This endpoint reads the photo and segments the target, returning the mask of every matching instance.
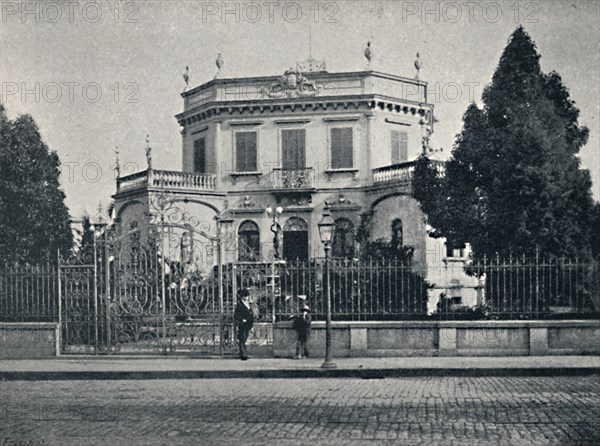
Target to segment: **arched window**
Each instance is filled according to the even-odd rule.
[[[403,241],[403,227],[401,219],[395,219],[392,221],[391,234],[391,246],[397,250],[402,250],[404,244]]]
[[[283,229],[283,258],[287,260],[308,260],[308,225],[304,220],[298,217],[290,217],[286,222]]]
[[[260,240],[259,227],[253,222],[248,220],[241,223],[238,230],[238,261],[256,261],[260,260]]]
[[[339,218],[335,220],[335,228],[332,246],[332,253],[333,257],[348,258],[352,258],[354,255],[354,226],[351,221],[345,218]]]

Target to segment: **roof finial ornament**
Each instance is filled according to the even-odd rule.
[[[150,145],[149,136],[147,133],[146,138],[146,152],[147,166],[148,170],[152,170],[152,149]]]
[[[417,52],[416,55],[416,59],[414,63],[414,65],[417,71],[415,77],[416,80],[420,79],[419,78],[419,74],[420,70],[422,67],[422,61],[421,61],[419,52]]]
[[[224,65],[224,61],[222,56],[219,52],[217,58],[215,62],[218,69],[218,71],[214,78],[216,78],[220,77],[222,69]]]
[[[371,47],[371,41],[368,41],[367,46],[364,51],[364,55],[368,62],[369,67],[370,65],[374,55],[374,52],[372,48]]]
[[[115,175],[117,179],[120,178],[120,167],[119,152],[119,148],[117,145],[115,148]]]
[[[187,91],[187,90],[189,86],[190,74],[190,70],[188,65],[187,67],[186,65],[185,70],[183,74],[182,73],[183,79],[186,85],[184,89],[184,92]]]
[[[101,201],[98,202],[97,212],[95,220],[97,220],[93,223],[100,225],[101,225],[104,223],[104,219],[103,212],[104,214],[103,207]]]

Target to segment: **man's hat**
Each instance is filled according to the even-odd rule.
[[[245,297],[249,296],[250,294],[249,290],[247,288],[243,288],[237,291],[237,299],[241,300],[242,299]]]
[[[304,305],[301,310],[303,311],[310,312],[311,312],[311,311],[308,305]]]

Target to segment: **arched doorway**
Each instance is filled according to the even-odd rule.
[[[256,223],[247,219],[239,226],[238,233],[238,261],[260,261],[260,240],[259,229]]]
[[[286,222],[283,229],[283,258],[286,260],[308,260],[308,227],[306,222],[302,218],[296,217],[291,217]]]

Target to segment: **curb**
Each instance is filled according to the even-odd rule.
[[[0,372],[0,381],[33,381],[94,380],[143,380],[176,379],[269,379],[338,378],[375,379],[411,377],[525,377],[550,376],[585,376],[600,375],[600,367],[572,367],[568,368],[546,367],[544,368],[451,368],[447,369],[435,368],[372,369],[334,369],[325,370],[321,369],[267,370],[222,370],[200,371],[119,371],[99,372],[80,371],[66,372],[26,371]]]

